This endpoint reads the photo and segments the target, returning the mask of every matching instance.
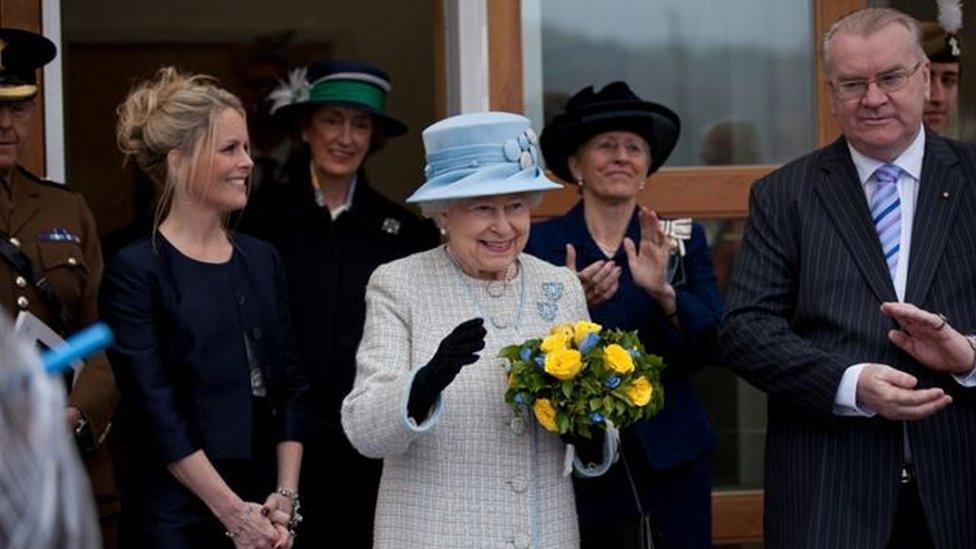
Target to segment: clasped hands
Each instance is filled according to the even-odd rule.
[[[292,514],[292,500],[278,493],[273,493],[268,496],[263,505],[251,502],[245,502],[234,511],[227,520],[223,521],[227,529],[227,535],[233,540],[235,547],[243,549],[290,549],[294,542],[289,526]]]
[[[968,373],[976,362],[976,351],[965,337],[957,331],[941,316],[921,309],[912,304],[889,302],[881,305],[881,313],[896,321],[901,328],[888,331],[888,337],[892,343],[932,370],[959,375]],[[871,410],[888,419],[895,420],[916,420],[930,416],[952,403],[952,397],[939,387],[917,389],[918,378],[887,365],[873,363],[865,366],[857,381],[857,405]]]
[[[639,210],[638,215],[641,231],[641,241],[636,244],[628,237],[624,237],[623,244],[631,273],[637,286],[643,289],[662,306],[675,298],[674,288],[668,283],[666,272],[672,248],[670,241],[662,229],[656,212],[642,206]],[[566,244],[566,266],[578,276],[583,287],[588,307],[594,307],[611,298],[619,288],[619,280],[622,270],[612,260],[597,260],[581,270],[576,271],[576,251],[572,244]]]

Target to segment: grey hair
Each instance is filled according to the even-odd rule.
[[[442,228],[441,214],[447,211],[456,203],[465,199],[445,199],[443,200],[437,200],[421,202],[419,205],[421,212],[424,217],[432,219],[439,228]],[[526,197],[530,210],[534,209],[542,202],[544,190],[522,193],[511,193],[518,195],[523,195]]]
[[[920,23],[913,17],[898,10],[889,8],[870,8],[858,9],[833,23],[826,33],[822,41],[820,52],[825,72],[829,73],[829,48],[834,37],[841,33],[850,33],[862,36],[867,36],[879,31],[892,23],[897,23],[903,26],[911,33],[914,50],[919,60],[924,60],[926,56],[921,44],[922,32]]]

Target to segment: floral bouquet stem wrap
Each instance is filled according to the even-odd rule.
[[[530,408],[538,421],[548,431],[562,435],[568,433],[590,438],[593,428],[606,428],[608,421],[621,429],[643,418],[651,418],[663,408],[664,398],[660,377],[665,365],[660,357],[646,353],[635,331],[626,332],[618,329],[604,329],[599,325],[586,320],[572,324],[556,325],[544,339],[533,339],[503,348],[498,354],[509,361],[508,388],[505,395],[506,402],[517,409]]]

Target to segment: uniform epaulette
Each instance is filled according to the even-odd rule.
[[[23,176],[34,182],[48,187],[66,191],[70,191],[74,190],[68,185],[42,178],[34,174],[22,166],[18,165],[18,169]]]

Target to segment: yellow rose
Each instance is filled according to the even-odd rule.
[[[545,353],[550,353],[557,350],[567,349],[570,337],[560,333],[556,333],[545,337],[540,345],[540,349]]]
[[[557,427],[555,419],[555,410],[548,399],[541,398],[535,400],[532,408],[535,416],[541,425],[547,430],[551,432],[557,432]]]
[[[551,328],[549,333],[550,335],[559,334],[564,336],[568,340],[572,338],[574,334],[573,326],[569,324],[559,324]]]
[[[653,389],[647,378],[641,376],[632,382],[624,391],[628,399],[635,405],[641,407],[646,405],[650,401]]]
[[[558,379],[565,381],[573,378],[579,373],[583,366],[580,352],[572,349],[559,349],[547,354],[545,358],[544,370]]]
[[[612,344],[604,348],[604,363],[608,369],[621,374],[626,374],[634,370],[634,364],[630,353],[618,344]]]
[[[589,333],[598,333],[602,329],[602,325],[587,321],[579,321],[573,326],[574,334],[574,340],[578,348]]]

